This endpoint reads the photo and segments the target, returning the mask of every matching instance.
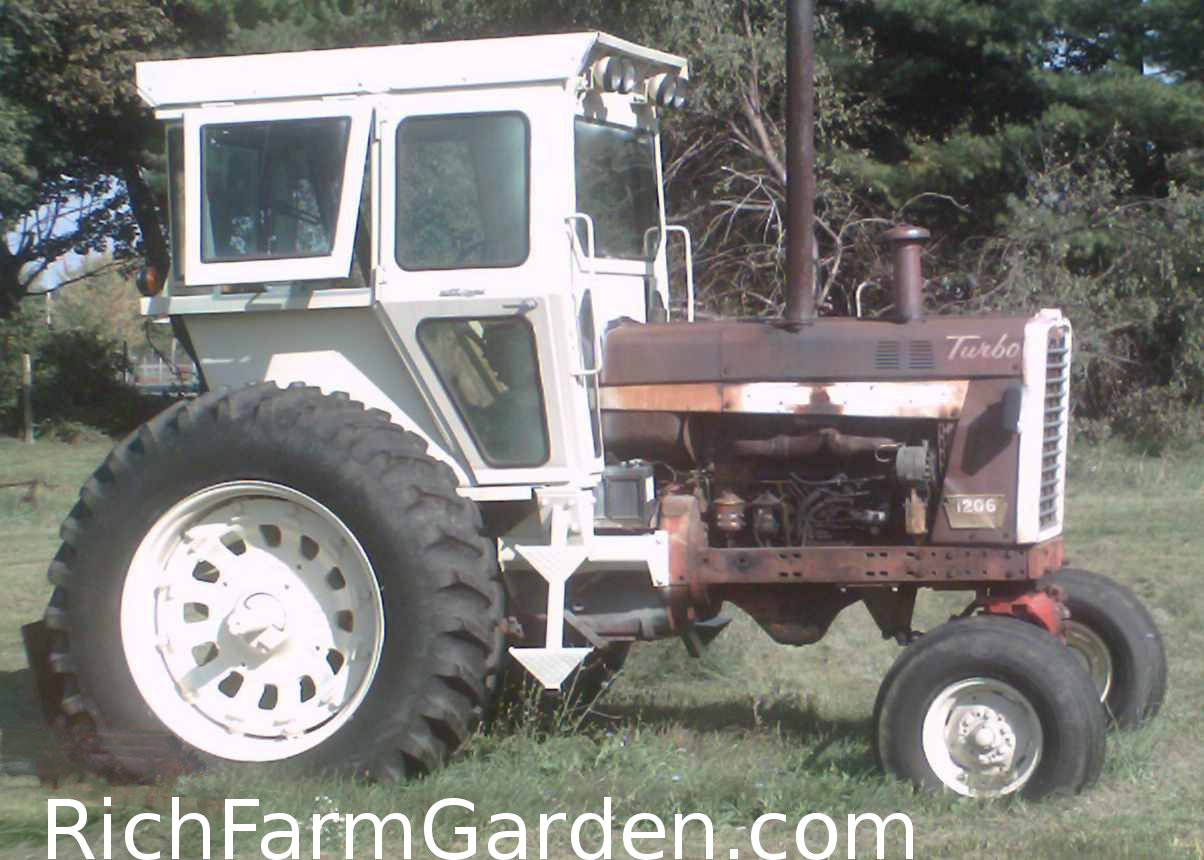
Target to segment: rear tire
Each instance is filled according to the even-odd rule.
[[[1090,674],[1110,718],[1117,727],[1129,729],[1158,714],[1167,689],[1167,658],[1162,638],[1148,610],[1131,590],[1105,576],[1084,570],[1064,568],[1046,579],[1063,589],[1070,618],[1067,624],[1067,644],[1082,661]]]
[[[967,796],[996,796],[1017,793],[1031,800],[1052,793],[1076,793],[1098,779],[1105,753],[1105,722],[1093,686],[1072,654],[1044,631],[1016,619],[977,616],[944,624],[904,650],[884,679],[874,709],[874,742],[876,758],[885,770],[928,790],[948,790]]]
[[[471,733],[494,684],[501,647],[502,594],[493,542],[481,536],[479,511],[457,493],[453,472],[426,453],[424,441],[347,398],[297,386],[285,390],[266,384],[204,396],[166,411],[119,444],[90,479],[62,528],[63,543],[49,573],[56,588],[45,618],[53,633],[50,663],[62,678],[64,719],[78,759],[111,777],[146,780],[215,763],[282,762],[306,771],[329,770],[396,779],[438,766]]]

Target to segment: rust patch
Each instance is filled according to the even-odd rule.
[[[690,570],[691,577],[699,579],[712,591],[728,585],[775,584],[865,586],[894,585],[905,583],[941,587],[966,588],[988,583],[1020,583],[1041,577],[1061,565],[1061,537],[1027,548],[973,547],[961,546],[934,547],[890,546],[860,547],[834,546],[778,548],[706,549],[696,554],[698,565]]]
[[[845,382],[816,385],[791,382],[715,383],[609,386],[601,387],[601,405],[604,410],[761,414],[840,415],[864,417],[954,419],[960,417],[969,385],[969,380],[944,380],[940,381],[875,382]]]
[[[689,383],[685,384],[655,385],[603,386],[600,390],[600,405],[603,410],[628,411],[693,412],[722,412],[724,404],[723,385],[716,383]]]
[[[669,554],[669,587],[660,590],[669,608],[670,623],[674,630],[685,630],[698,616],[701,609],[704,618],[710,609],[705,589],[693,574],[697,566],[697,554],[707,543],[706,530],[702,520],[699,502],[695,496],[669,495],[660,500],[660,527],[668,533],[670,541]]]

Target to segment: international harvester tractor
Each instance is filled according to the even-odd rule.
[[[1127,727],[1155,713],[1167,687],[1164,648],[1150,615],[1124,586],[1062,564],[1072,329],[1058,310],[1006,317],[925,316],[920,258],[926,231],[900,224],[884,235],[894,248],[893,311],[877,320],[817,316],[814,295],[810,9],[790,3],[788,306],[784,318],[696,321],[688,231],[667,221],[659,131],[662,114],[685,105],[688,62],[599,32],[139,63],[138,91],[166,126],[172,268],[144,277],[144,314],[169,319],[203,375],[205,394],[170,408],[121,441],[82,489],[49,572],[54,595],[29,648],[58,727],[79,759],[108,775],[141,780],[208,765],[273,762],[396,779],[440,765],[495,703],[504,673],[526,672],[551,689],[619,665],[631,643],[679,636],[697,650],[724,627],[723,605],[738,607],[780,644],[814,644],[844,609],[862,603],[885,635],[904,647],[876,697],[872,745],[884,769],[920,785],[970,795],[1080,791],[1100,774],[1108,721]],[[966,592],[965,613],[922,634],[911,627],[916,596],[925,589]],[[669,245],[686,253],[670,284]]]

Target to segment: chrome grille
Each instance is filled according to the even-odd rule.
[[[1062,325],[1049,329],[1045,379],[1039,518],[1041,531],[1062,525],[1065,468],[1069,431],[1069,406],[1071,349],[1068,326]]]

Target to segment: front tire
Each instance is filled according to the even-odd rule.
[[[342,395],[324,395],[316,389],[267,384],[215,394],[169,409],[118,445],[86,485],[62,528],[63,544],[49,573],[56,587],[45,620],[54,633],[50,663],[61,676],[64,720],[77,757],[108,776],[146,780],[215,763],[285,762],[305,771],[332,770],[397,779],[438,766],[472,731],[494,684],[500,649],[501,590],[493,542],[481,537],[479,511],[457,493],[453,473],[426,453],[425,442]]]
[[[1162,638],[1150,613],[1132,591],[1106,576],[1079,569],[1065,568],[1047,578],[1050,583],[1061,587],[1065,593],[1064,601],[1070,613],[1066,631],[1068,645],[1087,669],[1111,720],[1120,728],[1132,728],[1157,714],[1167,690],[1167,658]]]
[[[874,710],[874,751],[882,768],[925,789],[951,791],[964,796],[989,797],[1018,793],[1031,800],[1052,793],[1075,793],[1094,783],[1102,767],[1105,748],[1105,722],[1092,684],[1070,652],[1042,630],[1016,619],[977,616],[944,624],[904,650],[883,681]]]

